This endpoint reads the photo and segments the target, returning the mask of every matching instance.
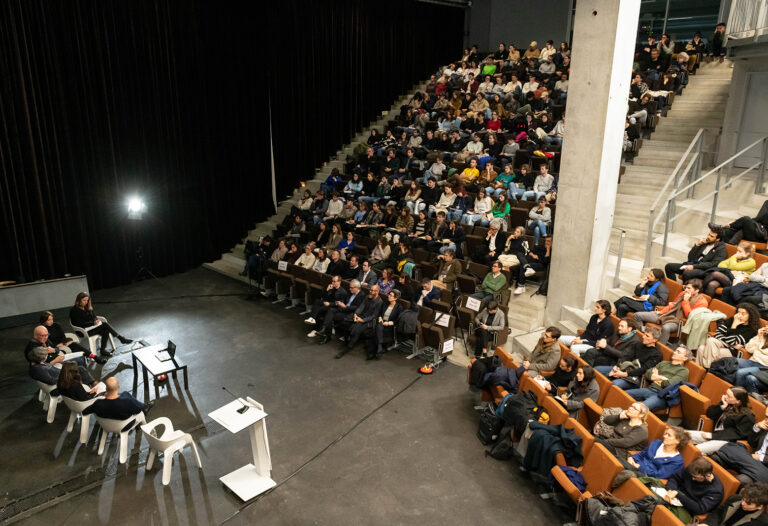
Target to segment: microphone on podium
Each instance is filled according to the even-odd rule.
[[[222,389],[228,393],[232,397],[243,405],[244,406],[237,410],[238,413],[241,414],[245,413],[250,407],[250,406],[243,403],[241,399],[237,396],[235,395],[224,386],[222,386]]]

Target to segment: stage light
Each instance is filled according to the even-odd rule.
[[[130,197],[127,203],[128,215],[128,219],[142,219],[143,214],[146,210],[146,206],[143,200],[137,197]]]

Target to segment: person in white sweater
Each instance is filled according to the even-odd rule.
[[[308,243],[305,247],[305,252],[296,260],[296,265],[302,267],[306,269],[310,269],[315,265],[316,257],[313,252],[314,247],[313,243]]]
[[[546,164],[542,164],[540,167],[540,174],[535,178],[534,183],[533,190],[524,192],[522,199],[527,201],[529,197],[534,197],[538,201],[541,197],[545,197],[547,193],[551,190],[554,183],[554,177],[548,173],[548,168]]]
[[[331,200],[329,202],[328,207],[321,221],[332,221],[338,218],[338,216],[343,212],[344,202],[340,198],[338,192],[333,192]],[[319,224],[320,220],[317,215],[314,222]]]
[[[493,204],[492,200],[488,196],[485,190],[481,188],[478,191],[477,196],[474,202],[474,209],[470,212],[463,214],[461,219],[461,223],[467,225],[474,225],[475,222],[481,219],[484,214],[490,211]]]
[[[565,130],[565,119],[564,117],[557,122],[552,130],[548,134],[545,139],[546,144],[551,145],[561,146]]]
[[[456,198],[456,194],[452,190],[451,186],[445,186],[443,194],[440,197],[437,204],[429,206],[429,211],[430,215],[435,214],[442,211],[442,212],[447,213],[448,209],[453,206],[453,204]]]

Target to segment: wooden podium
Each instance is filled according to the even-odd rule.
[[[276,485],[271,476],[271,461],[265,420],[267,415],[264,411],[262,405],[249,397],[245,399],[238,399],[210,413],[210,417],[232,433],[235,434],[249,427],[252,456],[252,462],[220,478],[221,482],[238,496],[242,501],[247,501],[272,488]],[[237,413],[245,405],[249,407],[244,413]]]

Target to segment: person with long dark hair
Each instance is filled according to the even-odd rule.
[[[749,394],[745,388],[736,386],[729,388],[718,403],[710,406],[706,411],[706,416],[714,422],[712,432],[699,431],[688,431],[692,441],[704,455],[710,455],[716,452],[726,443],[747,440],[755,423],[755,417],[749,401]]]
[[[570,416],[576,418],[580,410],[584,405],[584,400],[589,398],[596,402],[599,396],[600,390],[595,377],[595,370],[591,367],[586,366],[578,368],[574,379],[570,382],[566,391],[560,396],[564,401]]]
[[[82,352],[84,356],[89,357],[100,364],[106,363],[105,359],[90,352],[91,351],[78,343],[66,337],[65,333],[59,324],[55,322],[53,313],[49,311],[44,311],[40,316],[39,320],[41,325],[45,327],[48,331],[48,343],[52,346],[66,353],[71,352]]]
[[[78,401],[87,401],[97,396],[104,391],[100,387],[98,382],[89,377],[87,383],[83,378],[81,372],[81,368],[71,361],[63,364],[57,383],[57,389],[62,396]]]
[[[98,319],[93,309],[89,293],[82,292],[77,295],[74,306],[69,310],[70,321],[72,325],[86,330],[90,334],[96,334],[100,336],[100,354],[109,356],[113,353],[106,351],[107,340],[110,335],[117,337],[121,343],[128,344],[134,341],[121,335],[113,328],[109,324]]]
[[[760,315],[756,306],[750,303],[742,303],[737,306],[736,313],[730,318],[718,321],[715,335],[707,338],[705,342],[698,349],[695,362],[708,369],[712,363],[721,358],[736,356],[746,343],[757,335],[760,325]]]

